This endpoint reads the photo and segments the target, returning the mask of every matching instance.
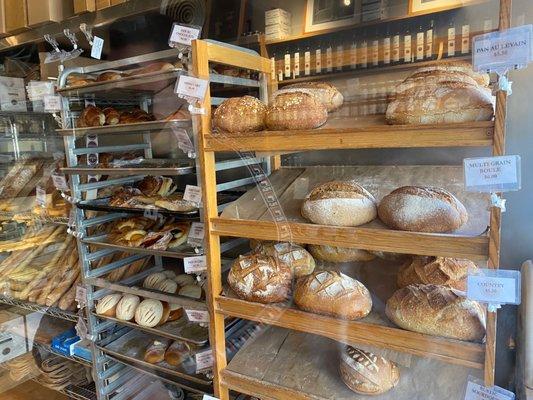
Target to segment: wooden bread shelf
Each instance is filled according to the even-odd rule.
[[[441,147],[474,147],[489,146],[493,145],[494,122],[490,121],[450,124],[408,125],[386,125],[383,116],[350,119],[339,119],[331,120],[322,128],[307,130],[277,131],[263,131],[244,134],[213,134],[205,136],[205,150],[217,152],[222,151],[259,151],[263,152],[278,151],[298,151],[340,149]]]

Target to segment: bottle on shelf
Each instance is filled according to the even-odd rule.
[[[461,54],[469,54],[470,52],[470,24],[466,23],[462,25],[461,36]]]
[[[436,59],[436,55],[434,53],[434,20],[431,20],[428,29],[426,30],[425,47],[425,59],[430,60]]]
[[[311,74],[311,56],[310,45],[308,41],[305,46],[304,57],[304,76],[310,76]]]
[[[395,32],[394,36],[392,38],[392,43],[391,58],[392,64],[399,64],[400,62],[400,40],[401,42],[399,29],[398,28]]]
[[[383,46],[383,64],[386,66],[391,64],[391,43],[390,30],[389,26],[387,26],[386,33],[385,37],[383,39],[383,43],[382,48]]]
[[[289,51],[289,50],[288,46],[285,51],[284,58],[284,78],[286,79],[290,79],[291,77],[291,55]]]
[[[424,55],[425,50],[424,41],[425,33],[423,29],[422,24],[420,24],[416,35],[416,61],[423,61],[424,59],[425,53]]]
[[[379,65],[379,32],[377,28],[376,27],[372,41],[371,51],[372,57],[372,67],[378,67]]]
[[[300,76],[300,48],[298,43],[297,46],[293,56],[293,78],[299,78]]]
[[[363,39],[359,47],[360,47],[360,64],[361,68],[367,68],[368,66],[368,44],[366,35],[366,31],[363,31]]]
[[[344,38],[340,37],[336,45],[335,56],[335,64],[336,68],[335,68],[337,72],[341,72],[343,70],[344,64],[344,50],[343,39]]]
[[[451,19],[448,26],[447,35],[447,51],[446,53],[447,57],[454,57],[455,55],[456,43],[456,37],[455,24],[453,19]]]
[[[326,51],[326,71],[329,73],[333,72],[333,45],[331,39],[330,39],[327,46]]]
[[[403,39],[403,62],[406,63],[410,63],[412,60],[412,37],[409,29],[407,26]]]
[[[355,31],[352,36],[352,41],[350,47],[350,68],[353,70],[357,68],[357,44]]]
[[[276,63],[277,79],[280,82],[284,80],[284,58],[280,56],[281,57],[277,57]],[[283,54],[282,52],[281,55]]]
[[[322,72],[322,54],[321,43],[319,42],[315,51],[315,73],[317,74],[321,74]]]

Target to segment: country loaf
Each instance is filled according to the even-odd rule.
[[[275,97],[269,105],[267,109],[265,122],[268,129],[273,130],[291,130],[312,129],[320,127],[327,121],[328,113],[327,108],[314,96],[308,93],[298,92],[292,92],[290,93],[282,93]]]
[[[258,245],[255,250],[263,254],[276,257],[291,268],[294,277],[298,278],[312,273],[315,268],[315,261],[312,255],[304,248],[298,245],[290,243],[272,243],[266,242]]]
[[[232,133],[258,131],[264,129],[264,125],[266,110],[266,106],[261,101],[254,97],[250,96],[227,98],[215,111],[213,115],[213,126],[217,131]]]
[[[308,82],[304,83],[300,83],[288,85],[277,91],[273,95],[274,98],[281,94],[298,92],[307,93],[313,95],[326,107],[328,112],[334,111],[342,106],[344,98],[337,88],[329,83],[325,82]]]
[[[366,261],[374,260],[375,255],[367,251],[361,249],[323,245],[309,245],[308,248],[313,257],[319,260],[336,263]]]

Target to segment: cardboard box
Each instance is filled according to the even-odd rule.
[[[45,23],[54,22],[60,22],[73,15],[74,12],[73,3],[69,1],[59,0],[26,0],[28,9],[28,26],[34,26]]]
[[[275,17],[267,18],[265,20],[265,26],[280,24],[287,25],[291,26],[291,20],[283,17],[281,16],[273,16]]]
[[[269,10],[265,12],[265,20],[267,20],[270,18],[282,17],[283,18],[289,20],[291,19],[291,13],[287,11],[280,8],[275,9]]]
[[[77,14],[87,12],[94,12],[96,9],[96,0],[74,0],[73,5],[74,3],[74,13]]]
[[[3,8],[5,16],[6,32],[10,33],[14,33],[23,29],[28,26],[27,14],[27,5],[26,0],[4,0]]]
[[[288,36],[291,34],[291,30],[290,26],[285,25],[281,25],[277,24],[279,25],[270,25],[265,27],[265,35],[268,36],[274,35],[278,33],[284,34],[284,35]]]

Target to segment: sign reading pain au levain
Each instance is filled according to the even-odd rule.
[[[473,65],[475,70],[482,71],[496,72],[502,74],[512,69],[525,68],[532,59],[532,25],[525,25],[502,31],[498,31],[474,37],[473,42]]]

